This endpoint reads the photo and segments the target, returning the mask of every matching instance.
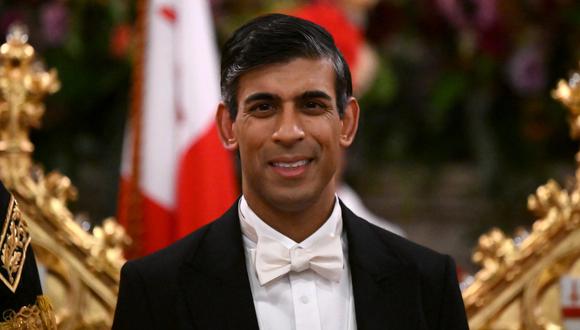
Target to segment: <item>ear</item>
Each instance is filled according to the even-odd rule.
[[[235,137],[234,128],[234,121],[231,117],[228,107],[221,101],[217,108],[216,119],[216,123],[218,127],[218,132],[223,145],[227,150],[231,151],[235,151],[238,147],[238,143]]]
[[[357,101],[354,97],[350,97],[346,104],[344,111],[343,117],[341,119],[341,126],[340,145],[345,148],[349,147],[353,143],[358,127],[360,109]]]

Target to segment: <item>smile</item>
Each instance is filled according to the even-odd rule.
[[[301,161],[291,162],[274,162],[271,164],[275,167],[288,168],[296,168],[298,167],[307,165],[310,161],[311,160],[299,160]]]
[[[303,159],[295,160],[290,159],[286,160],[274,160],[269,163],[274,172],[280,176],[287,179],[297,179],[303,177],[312,162],[312,159]]]

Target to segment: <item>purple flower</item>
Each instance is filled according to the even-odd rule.
[[[67,35],[69,27],[69,12],[67,7],[62,3],[58,1],[54,1],[45,5],[41,9],[40,17],[43,36],[46,43],[53,46],[62,44],[64,41]]]
[[[456,0],[436,0],[435,2],[441,12],[446,19],[456,28],[460,29],[464,29],[468,24],[468,22],[463,8],[460,3]]]
[[[512,54],[507,67],[509,80],[512,86],[518,93],[523,95],[535,93],[542,91],[546,84],[546,71],[544,54],[540,46],[534,44],[532,45],[528,44],[518,49]]]
[[[464,1],[454,0],[435,0],[435,2],[443,16],[456,28],[460,29],[464,29],[468,27],[476,27],[480,29],[488,29],[496,23],[498,14],[497,13],[497,0],[471,0],[476,9],[472,14],[468,14],[464,6]]]

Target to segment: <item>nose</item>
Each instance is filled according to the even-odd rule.
[[[280,113],[277,121],[277,125],[272,137],[274,141],[283,145],[290,146],[304,139],[305,133],[302,127],[299,114],[297,110],[290,107],[285,107]]]

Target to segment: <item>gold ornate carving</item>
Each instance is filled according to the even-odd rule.
[[[35,304],[33,305],[23,307],[18,311],[8,310],[4,312],[2,316],[3,322],[0,322],[0,330],[53,330],[57,329],[53,310],[51,305],[47,298],[43,296],[38,296]]]
[[[115,306],[118,287],[120,266],[125,262],[121,251],[130,241],[121,227],[111,218],[104,221],[102,225],[89,232],[83,230],[66,204],[77,197],[77,190],[68,178],[57,172],[46,173],[30,159],[34,147],[29,139],[29,128],[40,126],[40,120],[45,110],[42,100],[48,94],[56,92],[60,86],[56,71],[52,69],[48,71],[34,58],[34,48],[27,43],[26,29],[21,26],[11,27],[6,43],[0,46],[0,178],[18,200],[23,218],[29,225],[33,245],[41,266],[46,268],[47,294],[54,303],[57,323],[61,329],[91,328],[97,329],[110,327]]]
[[[5,219],[4,224],[0,238],[0,262],[2,270],[0,270],[0,280],[13,292],[15,292],[19,284],[22,271],[24,267],[27,249],[31,240],[25,220],[21,216],[15,198],[11,197]]]
[[[576,156],[577,167],[574,186],[569,191],[561,187],[553,180],[538,188],[536,193],[528,197],[528,209],[537,216],[530,233],[524,232],[511,239],[498,229],[494,229],[480,237],[478,245],[473,255],[473,260],[483,268],[475,275],[472,283],[462,291],[471,329],[511,329],[550,330],[563,329],[559,301],[559,280],[563,275],[570,274],[580,277],[580,151]],[[569,82],[560,81],[557,88],[552,95],[566,105],[570,111],[571,136],[575,139],[580,139],[580,73],[574,73]]]

